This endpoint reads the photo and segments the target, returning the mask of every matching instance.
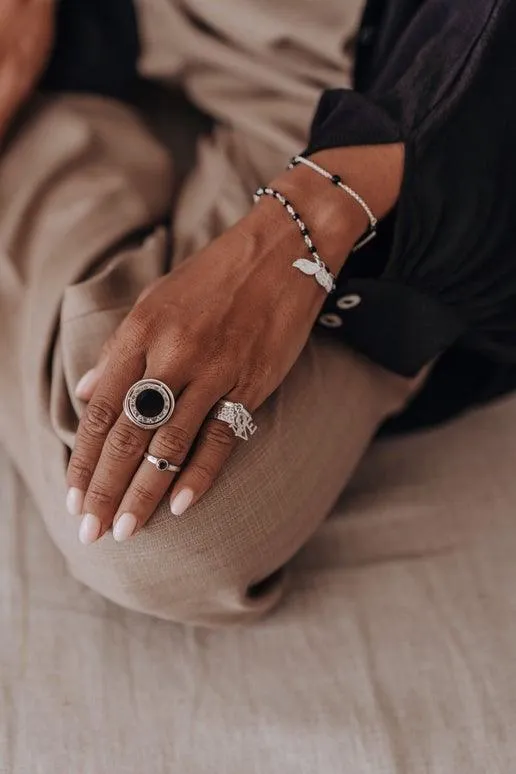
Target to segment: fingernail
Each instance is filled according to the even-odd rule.
[[[98,539],[101,529],[101,522],[94,514],[85,514],[81,522],[79,530],[79,541],[85,545],[89,545],[93,543]]]
[[[66,506],[68,511],[71,516],[79,516],[83,512],[84,496],[84,492],[77,488],[71,487],[68,491],[66,499]]]
[[[113,527],[113,536],[116,542],[123,542],[133,535],[137,525],[137,519],[135,515],[130,513],[123,513]]]
[[[89,393],[96,380],[96,369],[92,368],[93,369],[88,370],[79,381],[76,387],[75,393],[77,397],[81,397],[83,395],[89,395]]]
[[[188,488],[183,488],[171,501],[171,511],[173,515],[177,516],[181,516],[187,509],[190,505],[192,501],[194,496],[194,492]]]

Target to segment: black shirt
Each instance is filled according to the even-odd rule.
[[[516,388],[516,205],[516,0],[368,0],[358,38],[354,90],[333,90],[323,93],[313,124],[307,153],[338,146],[404,142],[407,151],[404,178],[397,209],[381,222],[377,238],[349,258],[338,279],[338,289],[329,296],[316,329],[347,343],[388,369],[410,377],[429,361],[437,361],[426,388],[403,415],[390,424],[390,429],[401,430],[441,421],[472,405]],[[125,97],[134,78],[137,51],[136,24],[131,0],[91,0],[86,4],[61,0],[59,42],[45,83],[56,88],[77,88]]]
[[[404,141],[407,149],[404,182],[396,211],[381,224],[379,238],[351,257],[338,279],[338,292],[328,297],[319,328],[332,324],[330,335],[337,336],[385,367],[405,375],[413,375],[426,363],[438,358],[436,367],[422,395],[392,427],[403,429],[443,420],[475,402],[484,401],[516,387],[516,59],[516,2],[509,0],[370,0],[364,15],[357,58],[355,91],[329,90],[322,97],[314,122],[307,154],[331,147]],[[360,297],[360,303],[342,311],[338,305],[345,296]]]

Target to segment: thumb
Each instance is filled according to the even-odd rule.
[[[98,363],[81,377],[75,389],[75,395],[81,400],[87,402],[91,399],[104,372],[108,363],[116,342],[117,332],[111,336],[103,347]],[[166,277],[160,277],[145,288],[140,294],[136,302],[137,305],[142,302]]]
[[[114,346],[115,338],[113,335],[106,343],[103,348],[99,359],[96,365],[85,373],[78,382],[75,391],[75,395],[81,400],[88,402],[92,397],[97,387],[98,383],[104,372],[109,361]]]

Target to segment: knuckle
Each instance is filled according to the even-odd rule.
[[[214,450],[227,449],[233,446],[235,437],[233,431],[226,423],[216,420],[215,420],[207,425],[204,435],[204,441],[207,446],[213,448]]]
[[[126,335],[130,338],[136,336],[140,338],[145,338],[151,329],[151,318],[148,310],[145,304],[139,302],[132,310],[130,314],[126,319],[125,330]]]
[[[140,482],[134,482],[131,488],[131,496],[139,503],[145,506],[150,504],[154,505],[156,501],[156,494],[149,487],[144,484]]]
[[[202,486],[206,487],[212,483],[218,474],[219,466],[209,460],[205,460],[201,461],[193,462],[190,469],[192,474],[195,476]]]
[[[165,426],[155,439],[153,446],[153,453],[157,453],[157,456],[170,457],[171,461],[176,462],[182,462],[186,456],[191,445],[191,439],[187,431],[174,425]]]
[[[140,452],[141,442],[137,431],[125,425],[119,426],[115,425],[111,431],[108,440],[108,451],[113,457],[117,458],[121,457],[125,459],[134,456]]]
[[[95,402],[89,403],[86,409],[83,420],[83,430],[86,435],[95,438],[105,436],[117,418],[117,413],[106,399],[100,399]]]
[[[86,489],[92,477],[95,468],[80,456],[76,454],[73,454],[70,460],[68,471],[68,479],[70,483],[75,485],[84,490]]]
[[[93,512],[97,508],[103,508],[112,507],[114,498],[107,488],[103,484],[92,482],[89,487],[87,495],[88,507],[92,507]]]

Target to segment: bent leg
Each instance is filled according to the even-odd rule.
[[[6,323],[1,335],[2,391],[8,408],[0,421],[0,436],[23,473],[50,532],[74,576],[109,599],[127,607],[171,620],[212,625],[249,620],[269,610],[279,600],[286,580],[283,568],[325,518],[384,417],[401,408],[409,395],[408,383],[330,342],[311,340],[283,385],[256,414],[259,431],[248,444],[241,444],[213,489],[181,518],[172,517],[165,501],[146,528],[132,540],[119,546],[108,533],[98,544],[86,548],[77,541],[78,520],[68,516],[64,508],[66,464],[80,409],[72,397],[77,378],[96,361],[100,348],[144,287],[164,270],[167,259],[165,234],[159,229],[145,240],[132,235],[150,227],[167,212],[171,174],[166,156],[128,111],[104,100],[65,99],[46,104],[32,115],[10,146],[0,168],[0,199],[8,204],[0,220],[1,311]]]
[[[335,344],[311,341],[281,387],[255,415],[259,430],[248,444],[241,443],[212,490],[181,517],[172,517],[165,499],[145,529],[130,541],[117,545],[110,534],[88,549],[75,542],[67,558],[73,575],[118,604],[171,620],[206,625],[248,621],[270,610],[280,598],[285,587],[285,566],[325,519],[383,419],[402,406],[408,395],[407,384]],[[77,524],[68,522],[62,508],[57,515],[62,529],[76,530]]]

